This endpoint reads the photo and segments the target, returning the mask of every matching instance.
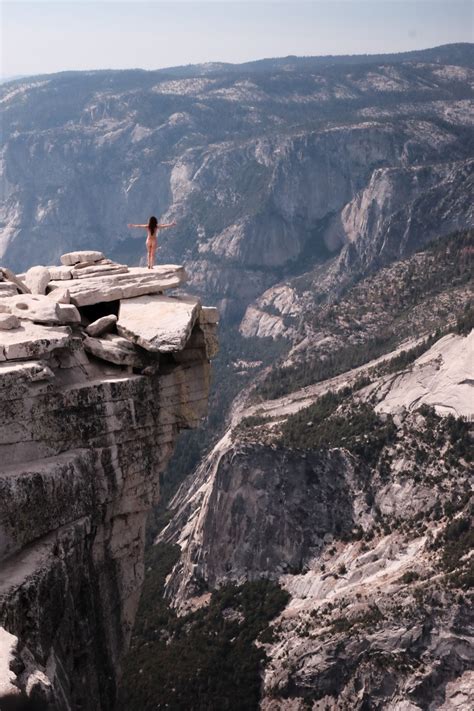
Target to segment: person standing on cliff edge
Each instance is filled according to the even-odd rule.
[[[176,225],[176,221],[166,224],[159,224],[157,219],[154,215],[149,218],[148,224],[128,224],[128,228],[147,228],[147,234],[146,242],[147,252],[147,263],[148,269],[153,269],[157,245],[157,238],[158,230],[172,227]]]

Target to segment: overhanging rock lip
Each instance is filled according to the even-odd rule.
[[[70,293],[70,299],[73,304],[80,307],[98,303],[133,298],[150,294],[154,294],[181,286],[187,279],[186,269],[180,265],[161,265],[151,270],[139,267],[130,267],[126,273],[106,274],[100,276],[96,275],[85,278],[68,280],[67,287]],[[54,280],[48,283],[48,292],[65,286],[65,280]]]
[[[171,353],[183,350],[199,317],[202,308],[200,298],[182,295],[178,298],[162,295],[147,295],[122,300],[117,329],[119,334],[150,352],[161,353]]]

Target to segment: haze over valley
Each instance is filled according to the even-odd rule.
[[[274,58],[238,64],[214,62],[157,70],[77,71],[20,78],[0,84],[3,141],[0,156],[0,322],[0,385],[2,395],[0,491],[0,568],[0,639],[11,660],[0,675],[10,693],[36,694],[50,710],[127,711],[156,709],[462,711],[474,705],[472,630],[472,295],[474,135],[474,44],[460,43],[396,54]],[[145,232],[127,228],[152,216],[176,226],[158,233],[157,269],[145,271]],[[43,521],[33,510],[42,497],[48,502]],[[57,591],[57,605],[48,601],[49,585]]]

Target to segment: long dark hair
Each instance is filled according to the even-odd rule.
[[[150,233],[150,234],[154,235],[157,229],[158,222],[156,217],[152,215],[149,219],[148,224],[148,229]]]

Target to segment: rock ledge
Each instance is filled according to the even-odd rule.
[[[207,410],[211,358],[217,350],[217,311],[191,296],[162,294],[183,284],[186,276],[183,267],[171,265],[149,270],[121,267],[114,273],[104,274],[99,266],[111,267],[101,253],[71,254],[62,260],[64,266],[33,271],[33,275],[51,275],[43,294],[30,294],[21,279],[1,269],[0,313],[6,330],[0,330],[0,647],[8,662],[0,666],[0,690],[46,699],[59,711],[80,707],[84,711],[112,710],[122,657],[127,650],[142,584],[145,525],[148,511],[159,498],[159,479],[173,451],[179,430],[197,426]],[[89,260],[98,268],[77,279],[73,272],[90,268]],[[60,289],[61,301],[67,300],[66,286],[72,303],[59,303],[50,296]]]

